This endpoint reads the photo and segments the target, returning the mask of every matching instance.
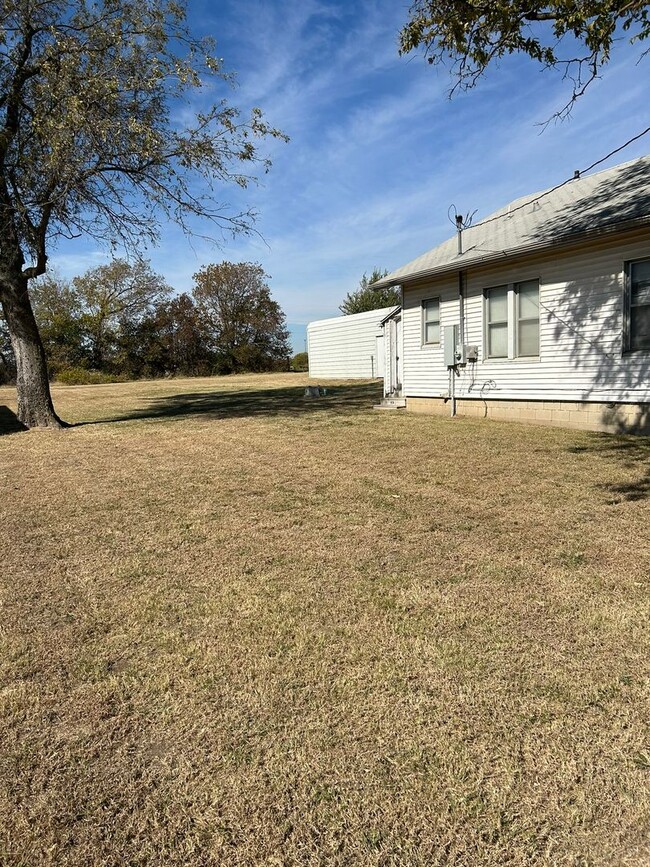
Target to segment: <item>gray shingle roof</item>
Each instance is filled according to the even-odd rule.
[[[570,180],[558,187],[521,197],[463,232],[463,253],[459,255],[456,236],[389,274],[375,285],[398,284],[431,275],[462,269],[509,255],[522,254],[592,236],[617,231],[650,221],[650,155],[595,174]]]

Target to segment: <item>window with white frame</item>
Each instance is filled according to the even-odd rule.
[[[491,358],[508,358],[508,286],[500,286],[487,290],[486,294],[487,306],[487,356]]]
[[[539,281],[536,279],[498,286],[485,290],[485,336],[486,358],[498,359],[535,357],[539,357]]]
[[[423,344],[440,344],[440,304],[439,299],[435,299],[428,299],[422,302],[422,340]]]
[[[646,259],[627,263],[626,268],[625,341],[625,347],[627,351],[650,350],[650,259]]]
[[[517,331],[516,336],[516,355],[520,357],[539,356],[539,280],[532,280],[514,284],[514,288],[516,303]]]

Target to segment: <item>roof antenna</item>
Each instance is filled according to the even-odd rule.
[[[457,251],[459,256],[463,253],[462,240],[462,232],[464,227],[463,222],[463,216],[460,214],[456,214],[455,221],[456,221],[457,235],[458,249]]]
[[[476,210],[465,216],[457,212],[455,205],[451,204],[448,210],[448,218],[456,228],[458,241],[458,254],[461,255],[463,251],[462,246],[462,231],[470,227],[474,216],[476,214]],[[453,209],[454,217],[452,220],[451,213]]]

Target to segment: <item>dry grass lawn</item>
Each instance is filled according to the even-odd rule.
[[[650,864],[649,607],[650,443],[646,440],[479,421],[371,411],[376,385],[329,383],[327,397],[305,401],[301,375],[286,375],[55,388],[55,403],[65,418],[84,423],[65,432],[12,433],[10,413],[0,413],[1,557],[0,754],[0,864],[69,867],[212,865],[381,865],[467,867],[639,867]],[[0,388],[0,405],[13,406],[13,391]]]

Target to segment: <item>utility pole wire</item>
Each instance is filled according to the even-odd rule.
[[[508,216],[538,201],[542,198],[549,195],[572,181],[577,177],[581,177],[588,172],[642,137],[650,132],[650,126],[630,139],[620,146],[582,170],[530,200],[512,209],[505,213],[486,219],[475,224],[470,228],[477,228]]]

